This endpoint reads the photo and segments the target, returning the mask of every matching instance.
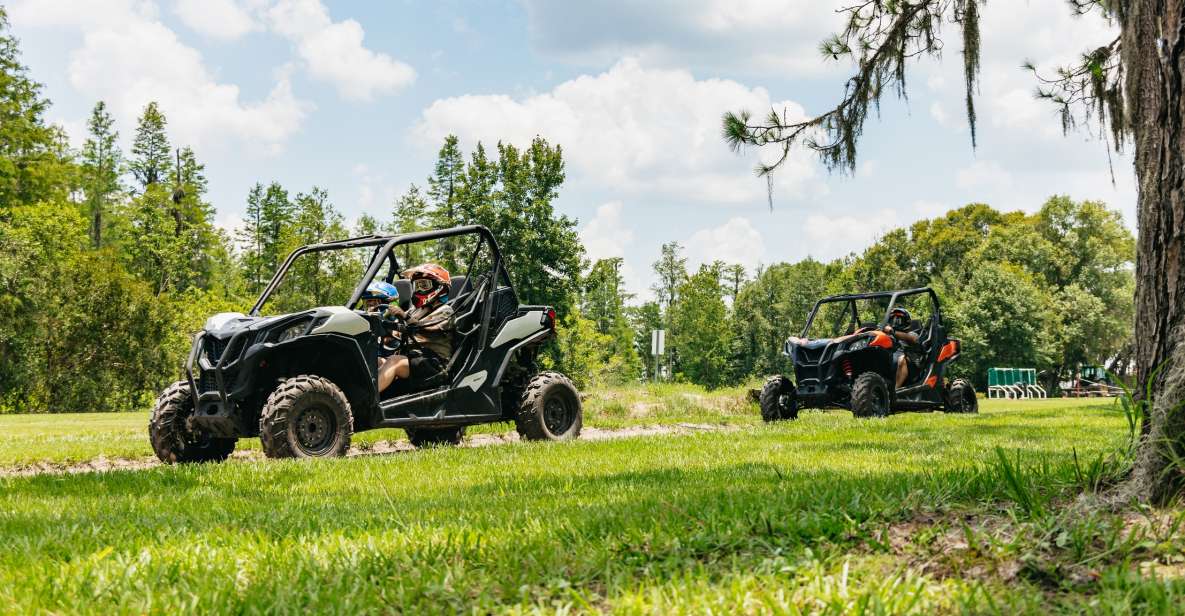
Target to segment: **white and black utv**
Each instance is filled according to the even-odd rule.
[[[582,427],[582,408],[577,390],[563,374],[537,371],[536,357],[539,346],[554,336],[556,316],[552,307],[520,305],[493,235],[486,227],[470,226],[393,236],[370,236],[301,247],[285,260],[248,314],[224,313],[211,317],[195,338],[184,369],[185,379],[169,386],[156,401],[149,427],[150,441],[158,457],[166,463],[226,460],[239,438],[259,436],[267,457],[328,457],[345,455],[353,432],[379,428],[403,428],[414,445],[459,443],[467,425],[513,420],[521,437],[532,440],[563,440],[577,437]],[[454,252],[466,275],[452,276],[448,303],[453,307],[453,354],[437,377],[410,385],[399,380],[380,395],[377,389],[377,359],[384,339],[414,346],[415,338],[406,322],[361,310],[360,299],[371,281],[383,280],[397,287],[406,310],[412,287],[398,272],[416,263],[399,263],[398,255],[406,259],[426,254],[424,245],[444,245]],[[339,304],[263,317],[268,308],[289,308],[303,297],[321,297],[343,272],[351,273]],[[300,290],[294,281],[284,302],[275,296],[294,267],[308,275],[331,278]]]

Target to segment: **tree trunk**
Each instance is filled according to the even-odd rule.
[[[1185,334],[1185,166],[1185,100],[1182,96],[1182,76],[1185,70],[1185,4],[1182,0],[1131,0],[1121,3],[1122,61],[1126,72],[1127,118],[1135,147],[1135,169],[1138,182],[1135,349],[1136,378],[1142,389],[1155,374],[1150,390],[1150,412],[1144,422],[1144,433],[1132,477],[1121,494],[1159,505],[1176,495],[1185,483],[1185,468],[1173,462],[1185,452],[1185,344],[1177,343]]]

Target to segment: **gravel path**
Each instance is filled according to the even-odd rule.
[[[147,469],[161,465],[160,461],[153,457],[134,459],[100,457],[88,461],[76,463],[58,463],[46,462],[0,468],[0,477],[27,476],[46,474],[65,474]],[[592,441],[660,435],[682,434],[736,429],[736,427],[710,424],[680,423],[671,425],[638,426],[616,429],[583,428],[579,440]],[[372,442],[362,448],[352,446],[347,457],[396,454],[416,449],[406,440]],[[503,434],[479,434],[466,437],[461,447],[481,447],[497,445],[519,441],[519,435],[514,430]],[[266,459],[261,450],[238,450],[232,454],[230,461],[249,461]]]

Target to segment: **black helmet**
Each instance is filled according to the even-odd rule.
[[[896,307],[889,313],[888,324],[890,325],[895,329],[903,329],[908,327],[912,320],[910,313],[905,309],[900,307]]]

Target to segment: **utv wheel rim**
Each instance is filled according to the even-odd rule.
[[[873,397],[874,409],[874,413],[878,415],[883,415],[887,413],[887,393],[878,388],[874,392]]]
[[[319,406],[307,409],[296,418],[296,434],[298,443],[302,450],[311,455],[322,455],[331,449],[336,435],[336,418],[327,408]]]
[[[571,405],[561,396],[554,396],[546,401],[544,408],[544,423],[550,433],[557,436],[564,434],[571,426],[574,420],[574,413]]]

